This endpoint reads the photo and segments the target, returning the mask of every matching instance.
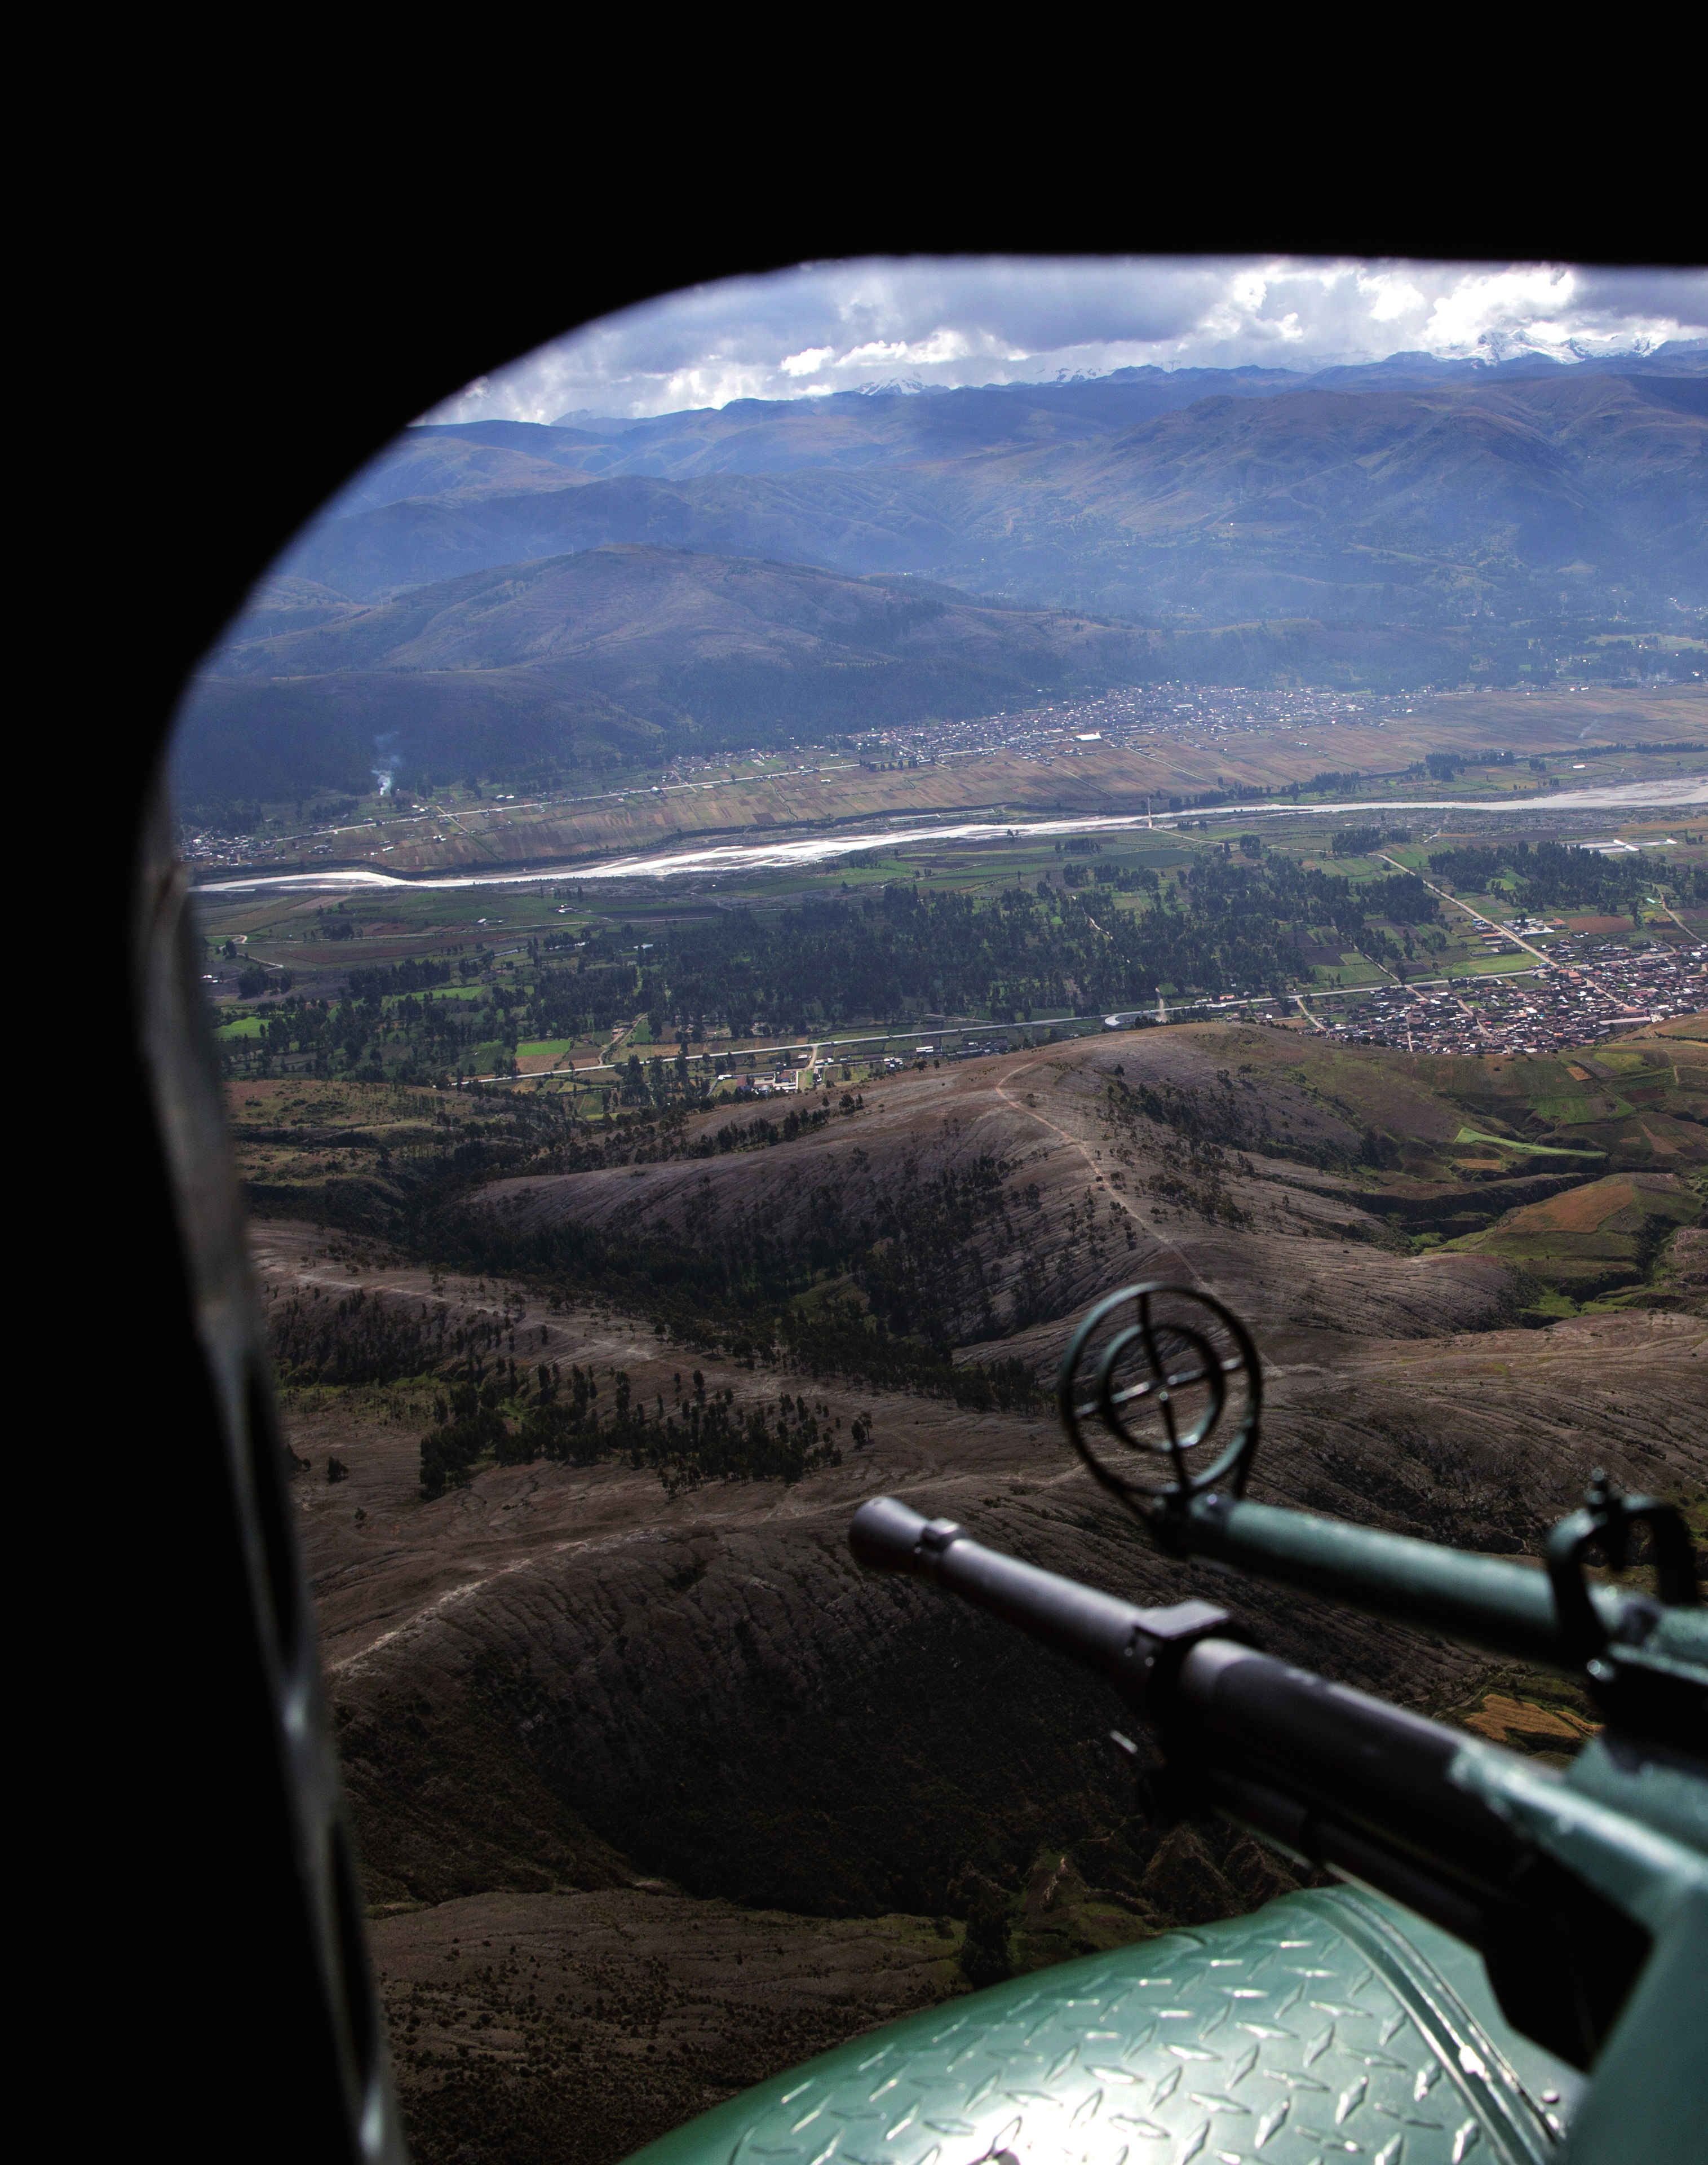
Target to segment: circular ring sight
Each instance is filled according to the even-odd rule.
[[[1066,1351],[1059,1376],[1058,1402],[1069,1440],[1096,1478],[1138,1514],[1148,1520],[1159,1504],[1176,1504],[1218,1485],[1241,1495],[1257,1446],[1262,1396],[1261,1367],[1256,1347],[1242,1321],[1212,1296],[1190,1288],[1152,1282],[1124,1289],[1098,1304],[1080,1325]],[[1168,1462],[1172,1480],[1137,1480],[1091,1448],[1085,1430],[1094,1420],[1142,1465],[1154,1458]],[[1217,1455],[1194,1459],[1220,1432],[1230,1438]]]

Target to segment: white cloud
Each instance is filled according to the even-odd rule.
[[[1482,350],[1489,342],[1530,344],[1548,352],[1561,350],[1568,342],[1574,274],[1569,267],[1526,266],[1463,278],[1435,298],[1422,334],[1428,350],[1461,354]]]
[[[1275,259],[962,259],[886,260],[807,265],[767,277],[731,280],[670,295],[581,329],[463,389],[431,418],[552,420],[570,411],[623,419],[749,398],[812,398],[896,378],[947,386],[1036,381],[1133,366],[1316,368],[1411,351],[1495,359],[1530,350],[1563,359],[1650,348],[1669,339],[1708,336],[1708,272]]]
[[[1427,306],[1417,286],[1405,274],[1385,270],[1360,271],[1357,276],[1358,290],[1369,303],[1369,315],[1373,324],[1385,324],[1422,311]]]

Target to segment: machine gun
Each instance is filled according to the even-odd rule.
[[[1564,1773],[1272,1658],[1221,1608],[1198,1599],[1148,1609],[980,1546],[954,1524],[878,1498],[856,1513],[849,1545],[865,1566],[928,1578],[1100,1672],[1159,1737],[1168,1808],[1222,1813],[1340,1883],[1281,1896],[1253,1915],[1163,1934],[1009,1981],[859,2037],[665,2136],[631,2165],[1695,2165],[1708,2154],[1708,1627],[1685,1525],[1674,1509],[1595,1478],[1587,1503],[1549,1536],[1546,1572],[1247,1500],[1263,1400],[1259,1355],[1239,1319],[1203,1293],[1147,1284],[1101,1302],[1074,1336],[1060,1372],[1060,1411],[1074,1448],[1163,1551],[1311,1589],[1579,1676],[1605,1721]],[[1589,1551],[1620,1572],[1642,1540],[1658,1586],[1653,1598],[1590,1577]]]
[[[1058,1399],[1067,1434],[1088,1468],[1164,1551],[1312,1590],[1580,1677],[1605,1722],[1564,1773],[1272,1658],[1222,1609],[1198,1599],[1146,1609],[980,1546],[950,1520],[926,1519],[891,1498],[868,1502],[854,1519],[849,1545],[865,1566],[912,1573],[996,1614],[1101,1673],[1158,1736],[1176,1804],[1215,1809],[1307,1862],[1395,1902],[1479,1952],[1506,2023],[1564,2067],[1594,2072],[1571,2125],[1574,2160],[1708,2157],[1708,1628],[1687,1528],[1677,1510],[1595,1476],[1586,1504],[1548,1536],[1545,1571],[1246,1499],[1263,1408],[1261,1366],[1249,1333],[1225,1306],[1200,1291],[1146,1284],[1103,1300],[1075,1332],[1062,1366]],[[1566,2131],[1562,2086],[1514,2078],[1532,2111],[1470,2116],[1453,2134],[1453,2158],[1485,2135],[1496,2154],[1542,2155]],[[1645,1536],[1658,1598],[1599,1583],[1585,1568],[1590,1550],[1622,1572]],[[1436,2152],[1416,2132],[1404,2158]],[[1419,2067],[1419,2099],[1434,2078]]]

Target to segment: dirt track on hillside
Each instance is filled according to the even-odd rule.
[[[499,1180],[485,1191],[486,1205],[524,1236],[568,1221],[606,1233],[710,1245],[759,1224],[773,1240],[807,1240],[833,1204],[850,1230],[905,1210],[922,1184],[992,1157],[1005,1167],[1006,1225],[981,1228],[966,1244],[978,1277],[956,1319],[960,1342],[980,1345],[1080,1313],[1101,1293],[1126,1281],[1185,1275],[1214,1288],[1263,1335],[1322,1329],[1361,1335],[1421,1335],[1487,1327],[1513,1318],[1521,1303],[1515,1273],[1490,1258],[1451,1253],[1416,1257],[1393,1242],[1356,1177],[1309,1160],[1358,1160],[1360,1114],[1379,1112],[1401,1132],[1437,1140],[1457,1130],[1458,1116],[1390,1064],[1344,1061],[1349,1102],[1336,1105],[1304,1084],[1297,1045],[1283,1032],[1216,1025],[1139,1033],[896,1077],[871,1087],[867,1108],[780,1148],[600,1171]],[[1204,1183],[1180,1135],[1152,1118],[1112,1123],[1108,1093],[1115,1087],[1164,1093],[1169,1104],[1207,1093],[1233,1148],[1214,1177],[1221,1214],[1206,1214]],[[1012,1320],[1022,1288],[1037,1315]]]

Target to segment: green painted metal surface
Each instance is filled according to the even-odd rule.
[[[1501,2022],[1475,1956],[1390,1903],[1346,1888],[1283,1897],[1255,1916],[1161,1936],[1118,1952],[1061,1965],[886,2026],[733,2099],[638,2153],[637,2165],[1322,2165],[1362,2159],[1385,2165],[1535,2165],[1553,2156],[1582,2081]]]
[[[1685,1524],[1674,1509],[1594,1477],[1584,1506],[1550,1536],[1547,1573],[1240,1500],[1262,1404],[1260,1364],[1242,1324],[1201,1292],[1148,1285],[1101,1302],[1074,1338],[1059,1381],[1064,1420],[1089,1467],[1173,1553],[1201,1553],[1579,1673],[1607,1724],[1563,1774],[1271,1660],[1222,1632],[1230,1619],[1200,1601],[1145,1611],[988,1549],[891,1497],[868,1499],[849,1531],[854,1554],[870,1568],[907,1572],[999,1615],[1106,1676],[1228,1816],[1360,1883],[1290,1895],[1251,1917],[1169,1934],[970,1996],[874,2032],[728,2103],[641,2152],[633,2165],[1694,2165],[1708,2157],[1708,1628]],[[1175,1483],[1165,1492],[1133,1482],[1090,1450],[1080,1425],[1092,1415],[1137,1448],[1125,1423],[1141,1402],[1162,1413]],[[1593,1544],[1620,1570],[1636,1526],[1651,1534],[1659,1602],[1590,1582],[1583,1557]],[[1185,1462],[1231,1405],[1242,1404],[1234,1444],[1199,1476]],[[1497,2007],[1478,1946],[1499,1962],[1506,2004],[1535,2036],[1518,2034]],[[1367,1888],[1369,1881],[1415,1901],[1463,1941]],[[1208,1408],[1185,1430],[1174,1399],[1196,1387]],[[1153,1312],[1169,1299],[1190,1304],[1187,1321]],[[1535,2039],[1595,2069],[1586,2080]]]

